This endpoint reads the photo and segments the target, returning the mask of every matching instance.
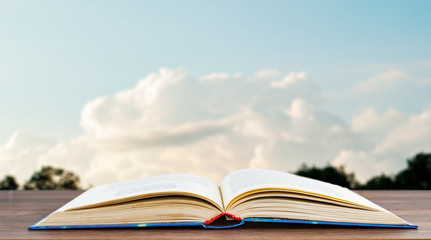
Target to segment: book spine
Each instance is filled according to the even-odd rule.
[[[224,212],[208,220],[203,223],[202,224],[203,227],[209,229],[220,229],[233,228],[244,224],[244,221],[239,217],[229,213]],[[216,221],[219,220],[220,218],[220,221]]]
[[[221,217],[224,216],[232,217],[235,220],[241,221],[242,220],[241,218],[229,213],[225,212],[223,213],[222,213],[204,222],[206,223],[203,224],[208,225],[212,223]]]

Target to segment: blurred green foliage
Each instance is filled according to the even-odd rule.
[[[427,153],[419,153],[414,157],[406,161],[408,165],[407,169],[401,171],[395,176],[394,181],[397,189],[431,189],[431,153],[425,154]]]
[[[355,178],[354,173],[347,173],[342,166],[336,168],[329,165],[322,168],[314,167],[308,167],[307,165],[303,164],[299,170],[295,172],[295,174],[335,184],[353,189],[427,189],[431,189],[431,153],[419,153],[407,160],[407,168],[401,171],[394,176],[390,176],[383,174],[373,177],[364,184],[360,185]]]
[[[390,176],[384,175],[386,174],[381,174],[381,175],[373,177],[370,179],[363,185],[358,188],[363,189],[372,189],[370,190],[379,189],[397,189],[396,185],[394,183],[394,178]]]
[[[4,179],[0,181],[0,190],[15,190],[19,188],[19,184],[18,184],[13,176],[7,175],[6,175]]]
[[[343,166],[335,167],[328,165],[322,168],[319,168],[314,166],[310,167],[304,164],[294,174],[298,175],[319,180],[332,183],[344,187],[351,188],[355,188],[359,185],[355,178],[354,173],[346,173],[346,172]]]
[[[24,190],[75,190],[80,189],[79,183],[81,182],[78,176],[72,172],[60,168],[56,168],[49,166],[43,166],[40,171],[36,171],[27,182],[23,186]]]

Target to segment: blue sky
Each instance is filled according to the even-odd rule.
[[[318,86],[321,92],[321,101],[312,103],[321,110],[337,116],[348,127],[352,126],[354,118],[370,106],[382,115],[392,108],[408,117],[420,114],[431,106],[431,26],[431,1],[0,1],[0,141],[5,144],[17,130],[25,131],[36,136],[47,137],[68,141],[87,134],[81,123],[84,106],[102,96],[112,96],[124,90],[134,88],[139,80],[163,67],[185,69],[190,77],[196,79],[211,73],[227,73],[232,75],[239,72],[248,77],[263,69],[273,69],[278,71],[280,79],[291,72],[305,72],[308,79]],[[389,78],[390,84],[381,79],[375,90],[358,93],[355,89],[363,82],[372,79]]]

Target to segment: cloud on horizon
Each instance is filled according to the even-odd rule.
[[[15,175],[21,183],[29,178],[30,174],[41,166],[47,164],[72,170],[80,175],[84,183],[93,185],[167,173],[188,173],[201,175],[220,181],[227,173],[239,169],[253,167],[275,169],[283,171],[294,171],[303,163],[321,166],[327,163],[346,166],[347,170],[354,171],[361,181],[382,172],[393,173],[405,167],[405,159],[420,151],[431,151],[431,109],[425,109],[422,113],[409,115],[390,108],[384,112],[378,112],[373,106],[369,106],[347,123],[342,118],[322,109],[325,99],[320,87],[304,72],[291,72],[283,75],[276,70],[260,70],[250,78],[240,73],[213,73],[197,78],[189,76],[185,70],[163,68],[139,81],[134,88],[121,91],[114,95],[99,97],[83,106],[80,123],[84,133],[79,138],[64,141],[32,135],[23,131],[18,131],[12,135],[6,144],[0,146],[0,176],[7,174]],[[367,90],[379,91],[380,85],[389,86],[392,78],[400,80],[406,78],[404,72],[384,72],[368,80],[363,84]]]
[[[380,73],[360,82],[359,82],[358,86],[354,89],[354,92],[370,93],[373,92],[380,91],[393,88],[400,84],[404,81],[408,80],[410,76],[402,70],[396,69],[392,69],[381,73]]]

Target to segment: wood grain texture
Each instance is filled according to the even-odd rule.
[[[197,228],[163,228],[147,229],[143,228],[135,229],[72,230],[53,230],[29,231],[27,228],[81,193],[81,191],[0,191],[0,239],[431,239],[431,191],[356,191],[360,194],[387,209],[406,220],[419,226],[418,230],[406,229],[354,228],[348,227],[317,226],[311,225],[274,224],[249,224],[238,228],[221,230],[212,230]]]

